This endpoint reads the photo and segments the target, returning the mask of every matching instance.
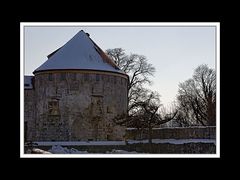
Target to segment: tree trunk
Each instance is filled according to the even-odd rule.
[[[149,153],[153,153],[153,149],[152,138],[152,128],[150,123],[148,129],[149,133],[148,131],[149,135],[149,145],[148,143],[149,147]]]
[[[208,116],[208,125],[211,126],[215,126],[216,124],[216,113],[215,115],[216,111],[216,108],[214,102],[212,102],[212,97],[209,97],[208,100],[207,114]]]
[[[150,124],[148,129],[149,133],[148,131],[149,134],[149,144],[152,144],[152,128]]]

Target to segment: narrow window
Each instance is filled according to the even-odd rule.
[[[84,81],[88,81],[89,79],[89,75],[88,74],[84,74]]]
[[[66,73],[61,73],[60,80],[62,81],[66,80]]]
[[[72,73],[72,80],[75,81],[76,81],[76,73]]]
[[[100,79],[100,75],[98,74],[96,74],[96,81],[99,81]]]
[[[51,81],[53,81],[53,74],[51,72],[48,76],[48,80]]]

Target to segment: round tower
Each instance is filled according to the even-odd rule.
[[[89,35],[81,31],[63,46],[49,55],[48,60],[33,72],[35,76],[35,94],[36,110],[35,114],[36,124],[36,135],[35,139],[38,141],[51,141],[97,140],[122,140],[125,132],[124,128],[114,124],[112,120],[115,116],[123,113],[127,113],[127,94],[128,76],[118,68],[116,64],[90,39]]]

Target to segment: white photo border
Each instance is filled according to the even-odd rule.
[[[74,23],[62,22],[61,23],[55,22],[21,22],[20,25],[20,158],[220,158],[220,22],[163,22],[165,23],[157,22],[140,22],[142,23],[134,22],[120,22],[122,23],[114,22],[78,22]],[[215,62],[217,86],[216,99],[217,97],[216,116],[216,154],[25,154],[24,151],[24,71],[24,64],[25,60],[24,47],[24,38],[25,40],[24,27],[35,27],[44,27],[42,26],[51,27],[57,27],[55,26],[64,27],[111,27],[146,27],[215,27]]]

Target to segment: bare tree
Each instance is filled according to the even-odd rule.
[[[152,142],[152,130],[154,127],[158,127],[162,124],[166,123],[174,119],[177,114],[177,110],[171,111],[173,112],[161,114],[161,112],[159,108],[161,107],[160,101],[158,93],[149,91],[145,96],[144,100],[140,101],[135,104],[135,109],[137,109],[137,113],[135,113],[128,115],[122,115],[115,118],[114,121],[115,123],[120,125],[124,125],[128,127],[133,127],[138,129],[139,130],[147,129],[148,131],[148,137],[150,145]]]
[[[177,95],[179,109],[178,120],[182,122],[187,122],[188,125],[197,125],[199,124],[204,126],[209,125],[216,125],[216,79],[215,70],[211,69],[206,65],[199,65],[195,70],[192,78],[184,82],[179,84],[178,97]]]
[[[136,104],[143,99],[145,95],[147,90],[144,87],[145,84],[151,84],[151,80],[149,78],[154,75],[155,69],[152,65],[152,64],[148,63],[146,57],[141,55],[133,54],[127,55],[123,49],[121,48],[116,48],[114,49],[110,49],[106,50],[107,54],[112,58],[122,71],[129,75],[128,94],[128,113],[132,114],[132,113],[136,112]]]

